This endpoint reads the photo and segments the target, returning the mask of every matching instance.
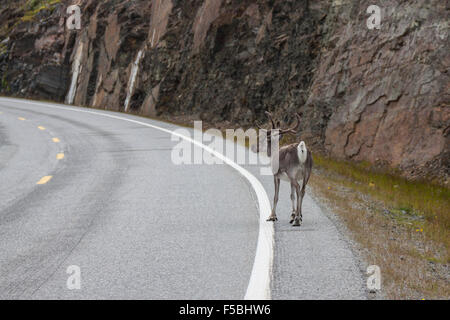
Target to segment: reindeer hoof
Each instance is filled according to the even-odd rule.
[[[293,226],[297,226],[295,227],[299,226],[297,227],[301,226],[301,221],[299,219],[295,219],[293,224],[291,225]]]
[[[265,221],[277,221],[278,220],[276,216],[271,216]]]
[[[289,222],[291,225],[293,223],[295,219],[295,215],[291,215],[291,218]]]

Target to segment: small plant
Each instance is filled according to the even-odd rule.
[[[0,42],[0,55],[1,55],[7,52],[7,45],[4,43]]]
[[[6,74],[4,74],[1,80],[1,89],[7,92],[11,91],[10,90],[10,87],[8,81],[6,79]]]

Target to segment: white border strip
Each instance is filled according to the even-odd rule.
[[[269,223],[265,221],[266,217],[270,215],[271,207],[266,191],[258,179],[248,171],[229,158],[202,143],[191,138],[173,131],[147,123],[123,117],[108,114],[101,112],[92,111],[57,105],[50,105],[43,103],[18,99],[4,98],[0,98],[0,101],[3,100],[19,103],[33,104],[49,108],[58,109],[97,115],[129,122],[152,128],[178,137],[198,146],[218,158],[231,167],[236,170],[249,181],[257,196],[260,216],[259,223],[259,230],[258,239],[255,257],[251,275],[244,299],[249,300],[264,300],[271,299],[271,293],[270,286],[272,275],[274,244],[274,230],[273,223]]]

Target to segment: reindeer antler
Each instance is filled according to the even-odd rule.
[[[298,132],[300,125],[301,118],[301,114],[297,113],[296,114],[296,123],[293,127],[286,129],[280,129],[280,133],[283,134],[289,133],[294,134],[296,134]]]
[[[272,126],[272,129],[275,129],[276,127],[275,123],[272,117],[272,114],[270,112],[266,111],[265,112],[265,113],[268,117],[271,122]]]
[[[295,114],[296,118],[296,123],[293,127],[285,129],[278,129],[280,134],[296,134],[298,131],[299,130],[302,113],[297,113]],[[279,126],[279,122],[278,121],[278,125],[276,125],[272,115],[270,112],[266,111],[265,112],[271,123],[272,127],[272,129],[277,129],[277,126]],[[257,122],[256,124],[259,129],[262,129],[260,125]]]

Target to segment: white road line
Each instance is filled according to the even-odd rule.
[[[129,122],[152,128],[181,138],[191,143],[200,147],[209,153],[213,155],[237,171],[249,181],[257,196],[260,216],[258,240],[254,262],[252,272],[244,299],[251,300],[262,300],[271,299],[271,293],[270,286],[272,275],[274,244],[274,230],[273,223],[269,223],[265,221],[266,217],[270,214],[271,206],[266,191],[258,179],[248,171],[229,158],[196,140],[173,131],[158,126],[124,117],[117,116],[94,111],[78,109],[71,107],[55,105],[51,105],[23,100],[18,100],[6,98],[1,99],[17,103],[22,103],[42,106],[50,108],[97,115]]]

